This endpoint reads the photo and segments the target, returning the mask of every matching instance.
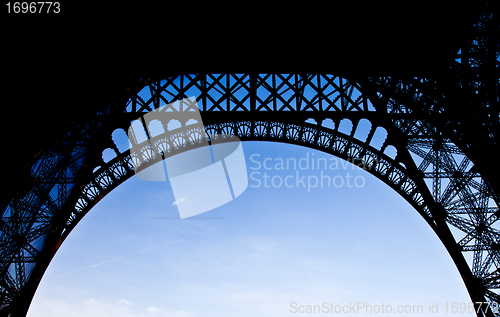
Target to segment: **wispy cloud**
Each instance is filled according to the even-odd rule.
[[[64,276],[82,271],[99,266],[105,264],[119,260],[125,258],[125,256],[121,256],[121,257],[116,258],[92,265],[84,268],[69,272],[59,275],[55,276],[55,278],[58,278]]]
[[[128,256],[120,256],[120,257],[112,259],[106,261],[91,265],[87,267],[72,271],[62,274],[56,276],[53,278],[57,278],[65,276],[71,274],[79,272],[93,268],[106,264],[117,261],[123,259],[124,259]],[[157,249],[159,249],[155,246],[139,251],[134,254],[129,255],[129,257],[132,256],[142,253],[148,252]],[[164,244],[163,245],[163,246],[167,246],[178,243],[179,243],[185,240],[184,239],[180,239],[175,241]]]
[[[123,256],[113,259],[107,261],[92,265],[89,267],[91,268],[102,265],[108,263],[112,262],[125,258],[125,256]]]
[[[182,219],[178,216],[168,217],[151,217],[148,219],[155,219],[174,220],[180,220],[184,221],[199,220],[213,220],[226,219],[223,217],[213,217],[199,216],[198,215],[191,217]]]
[[[142,253],[150,251],[156,249],[156,247],[152,247],[141,251],[138,252],[141,253]]]
[[[181,198],[177,200],[172,203],[172,205],[176,205],[186,203],[190,201],[186,198]]]

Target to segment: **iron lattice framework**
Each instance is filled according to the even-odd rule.
[[[74,227],[101,198],[134,174],[134,168],[139,164],[149,165],[187,149],[188,145],[203,138],[210,140],[217,134],[234,134],[242,140],[263,140],[295,144],[321,150],[360,165],[396,191],[413,206],[433,229],[452,257],[474,302],[500,303],[500,251],[498,167],[485,164],[483,155],[498,148],[499,126],[499,24],[492,14],[484,13],[475,25],[473,34],[450,66],[448,73],[439,78],[401,78],[387,77],[343,78],[330,74],[184,74],[161,79],[143,79],[119,101],[96,113],[92,120],[74,126],[62,140],[37,156],[29,167],[31,177],[25,180],[23,192],[1,208],[0,307],[3,316],[24,316],[42,276],[58,248]],[[128,128],[131,122],[150,111],[185,111],[194,105],[187,104],[181,109],[169,106],[172,102],[195,95],[205,126],[205,131],[190,131],[180,134],[167,130],[140,145],[140,160],[127,149],[119,148],[113,141],[112,135]],[[478,316],[494,316],[486,305],[478,306]],[[112,152],[114,158],[103,160],[103,151]]]

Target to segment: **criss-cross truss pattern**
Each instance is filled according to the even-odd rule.
[[[465,44],[443,78],[399,78],[391,77],[343,78],[330,74],[185,74],[159,79],[141,79],[135,89],[128,90],[123,101],[112,103],[98,112],[88,121],[73,126],[59,142],[37,156],[28,167],[30,177],[24,180],[22,190],[5,205],[0,207],[0,311],[2,316],[25,316],[34,293],[49,263],[63,241],[90,209],[108,193],[132,176],[138,164],[146,166],[186,150],[201,139],[212,140],[217,134],[234,134],[242,140],[254,140],[283,142],[314,148],[344,159],[364,168],[403,196],[429,224],[446,248],[462,276],[473,303],[489,302],[499,306],[500,268],[499,187],[492,168],[482,161],[485,145],[491,150],[497,147],[499,112],[499,48],[497,24],[490,13],[484,13],[474,27],[473,37]],[[128,144],[119,144],[117,136],[124,135],[131,123],[150,111],[179,112],[172,102],[193,96],[201,110],[205,131],[186,130],[183,135],[170,130],[169,122],[159,122],[161,133],[147,135],[150,140],[131,140],[142,150],[131,154]],[[488,305],[477,304],[478,316],[495,316]],[[142,121],[142,129],[151,132],[151,125]],[[466,112],[455,113],[456,104]],[[475,137],[467,137],[473,129]]]

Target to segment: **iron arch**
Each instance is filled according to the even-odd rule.
[[[164,106],[167,110],[170,103],[194,94],[200,105],[207,139],[217,133],[235,134],[243,141],[250,140],[284,142],[320,150],[361,166],[392,188],[410,203],[434,230],[450,254],[463,278],[473,302],[500,302],[497,292],[500,264],[498,231],[494,226],[500,215],[492,192],[465,154],[450,139],[443,135],[431,124],[408,114],[383,111],[384,104],[382,99],[362,93],[363,89],[359,83],[332,75],[280,74],[197,74],[172,77],[162,80],[145,79],[125,103],[112,105],[96,114],[94,120],[76,127],[68,133],[63,142],[40,156],[31,166],[32,190],[26,196],[13,199],[8,206],[4,206],[2,218],[2,278],[1,291],[2,309],[13,316],[25,316],[32,297],[44,272],[58,248],[74,227],[99,200],[135,173],[129,150],[119,152],[111,137],[114,130],[123,129],[143,114]],[[151,158],[149,164],[184,151],[182,147],[171,143],[170,151],[164,151],[163,157]],[[363,131],[363,140],[355,139],[359,122],[371,122],[370,131]],[[379,143],[380,147],[371,146],[381,128],[387,132],[387,137]],[[118,155],[105,162],[102,157],[103,150],[110,148]],[[448,223],[466,234],[460,239],[452,235]],[[474,262],[470,264],[464,259],[463,252],[474,252]],[[165,130],[152,138],[169,142],[168,134]],[[339,131],[341,120],[349,120],[351,128]],[[333,120],[333,128],[322,126],[323,121]],[[441,188],[443,179],[449,180],[445,188]],[[426,178],[432,182],[431,186],[426,185]],[[385,102],[385,110],[392,105]],[[312,118],[316,123],[305,122]]]

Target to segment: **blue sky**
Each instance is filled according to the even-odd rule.
[[[229,203],[194,217],[180,220],[169,182],[149,182],[133,177],[117,188],[97,204],[72,232],[56,254],[41,282],[28,313],[28,317],[69,316],[177,317],[198,316],[278,316],[311,315],[292,312],[292,306],[321,305],[326,302],[341,306],[363,302],[373,305],[390,305],[394,311],[400,305],[421,305],[428,316],[428,306],[438,304],[439,315],[444,315],[447,303],[450,316],[474,316],[473,313],[451,314],[452,303],[469,302],[469,297],[457,270],[447,252],[429,226],[406,201],[375,177],[325,153],[293,145],[263,142],[242,142],[249,175],[249,186],[244,193]],[[329,164],[337,159],[339,170],[295,169],[283,170],[256,168],[267,158],[273,163],[290,158],[327,158]],[[320,177],[321,172],[325,175],[358,181],[357,186],[307,188],[307,176]],[[304,176],[305,187],[294,182],[292,187],[258,186],[257,178],[262,182],[264,172],[278,181],[288,176]],[[421,316],[425,314],[404,313],[405,316]]]

